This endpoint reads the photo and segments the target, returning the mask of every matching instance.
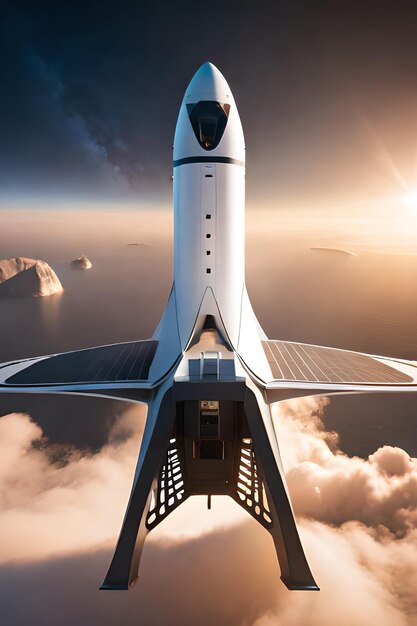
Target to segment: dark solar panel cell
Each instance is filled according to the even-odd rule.
[[[119,380],[128,380],[131,372],[132,366],[136,359],[142,354],[143,350],[143,344],[142,344],[139,351],[139,353],[135,345],[131,346],[122,356],[122,357],[119,361],[118,371],[116,379]]]
[[[158,345],[157,341],[149,340],[98,347],[59,355],[44,359],[15,374],[7,380],[7,384],[18,385],[67,384],[76,383],[148,380],[149,371]]]
[[[263,346],[275,380],[284,380],[304,382],[337,383],[370,383],[395,384],[413,382],[412,378],[406,374],[369,356],[347,351],[291,342],[277,341],[263,341]]]
[[[134,378],[141,378],[143,370],[143,363],[146,361],[148,348],[149,347],[145,346],[143,348],[144,354],[139,356],[142,358],[137,358],[132,365],[132,367],[129,375],[133,377]]]

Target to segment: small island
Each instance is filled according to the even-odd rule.
[[[87,270],[92,268],[92,264],[90,260],[84,255],[80,257],[75,259],[71,262],[71,267],[74,269]]]
[[[324,253],[331,254],[337,256],[357,256],[354,252],[342,249],[335,248],[319,247],[311,247],[310,250]]]

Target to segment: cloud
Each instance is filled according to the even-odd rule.
[[[9,540],[0,542],[0,564],[8,561],[40,559],[54,555],[97,546],[114,537],[118,530],[129,493],[138,446],[138,437],[133,438],[141,429],[144,417],[144,408],[136,406],[134,410],[127,411],[111,430],[108,444],[97,454],[83,454],[74,448],[60,446],[58,456],[55,446],[44,439],[41,429],[27,415],[15,413],[4,416],[0,419],[0,447],[2,451],[0,459],[0,536]]]
[[[287,469],[287,479],[296,512],[304,517],[313,518],[336,526],[355,519],[375,529],[380,525],[399,536],[403,536],[415,524],[417,501],[417,459],[411,459],[405,451],[397,447],[383,446],[365,460],[358,457],[350,457],[340,452],[336,433],[325,433],[319,414],[326,405],[326,401],[311,398],[282,405],[277,411],[277,424]]]
[[[65,449],[64,462],[60,464],[54,446],[44,439],[41,429],[27,415],[13,414],[0,418],[0,536],[9,538],[0,544],[0,592],[8,625],[15,626],[25,623],[62,624],[112,623],[165,625],[274,626],[357,626],[412,626],[417,618],[417,520],[416,461],[398,448],[383,446],[366,460],[348,456],[339,449],[337,435],[325,431],[320,417],[328,406],[328,400],[308,398],[280,404],[272,409],[300,531],[311,566],[322,590],[318,593],[289,591],[279,582],[279,570],[270,536],[234,504],[214,497],[212,511],[206,511],[204,499],[189,500],[148,536],[137,584],[129,594],[96,591],[108,565],[128,495],[144,418],[143,407],[130,407],[111,430],[108,443],[97,454],[85,454],[73,448]],[[23,588],[25,603],[17,601]]]

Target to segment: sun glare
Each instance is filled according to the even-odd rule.
[[[403,205],[408,208],[415,209],[417,210],[417,191],[413,191],[404,195],[401,200]]]

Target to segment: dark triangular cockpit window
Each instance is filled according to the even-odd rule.
[[[196,137],[200,145],[206,150],[212,150],[217,147],[223,135],[227,122],[230,109],[230,105],[221,103],[214,101],[201,101],[195,104],[187,104],[187,111]]]

